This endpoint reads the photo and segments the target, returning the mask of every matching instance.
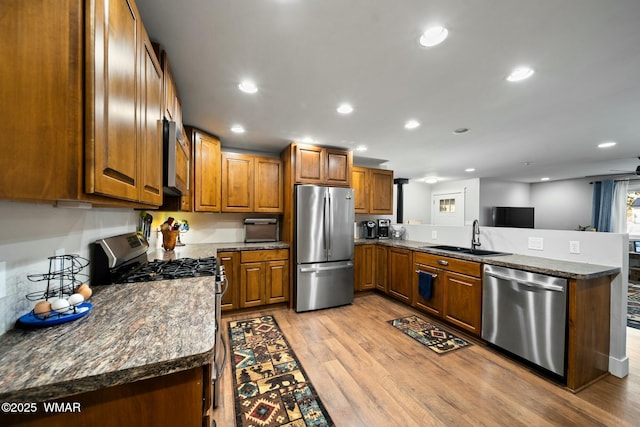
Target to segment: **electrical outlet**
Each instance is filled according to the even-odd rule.
[[[7,296],[6,281],[6,262],[2,261],[0,261],[0,298],[3,298]]]
[[[431,238],[433,239],[437,239],[437,232],[436,230],[432,230],[431,234]]]
[[[543,240],[545,240],[541,237],[529,237],[528,240],[528,247],[529,249],[538,250],[543,250]]]
[[[581,253],[580,246],[580,241],[569,241],[569,252],[573,254],[579,254]]]

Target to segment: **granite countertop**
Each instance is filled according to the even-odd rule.
[[[0,337],[0,399],[6,401],[38,401],[54,399],[177,372],[213,362],[215,339],[215,287],[210,277],[184,279],[92,287],[94,293],[89,301],[95,306],[89,314],[75,321],[47,328],[28,330],[15,328]],[[248,243],[233,243],[187,244],[167,253],[161,248],[148,250],[148,259],[200,258],[214,256],[220,251],[233,251],[285,249],[290,246],[283,242]]]
[[[230,251],[264,250],[277,249],[285,249],[289,248],[289,244],[281,241],[276,242],[268,242],[252,243],[236,242],[214,243],[187,244],[183,246],[178,246],[172,251],[167,252],[160,247],[153,249],[150,248],[148,252],[148,259],[152,260],[156,259],[167,260],[182,258],[200,258],[216,256],[217,252]]]
[[[13,329],[0,337],[0,401],[40,401],[64,397],[198,367],[213,361],[215,338],[215,286],[209,277],[118,285],[96,286],[90,301],[94,306],[91,312],[78,320],[51,327],[32,330]]]
[[[581,280],[588,280],[620,273],[621,269],[618,267],[594,264],[558,260],[546,258],[515,254],[511,254],[491,256],[479,256],[470,254],[458,253],[431,248],[429,243],[407,240],[369,239],[356,239],[355,245],[370,244],[375,244],[406,249],[419,252],[435,254],[493,265],[519,269],[537,273]]]

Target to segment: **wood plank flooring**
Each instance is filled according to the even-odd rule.
[[[389,325],[386,321],[411,314],[423,314],[376,292],[356,297],[353,305],[301,314],[282,307],[223,316],[223,334],[228,337],[227,322],[269,314],[274,316],[299,359],[336,426],[615,426],[640,426],[640,368],[634,363],[640,359],[640,330],[627,328],[627,354],[631,361],[629,376],[623,379],[609,376],[576,394],[546,379],[481,343],[450,327],[446,327],[462,337],[470,340],[474,345],[445,355],[438,355]],[[218,427],[235,425],[231,369],[228,362],[222,380],[222,398],[213,415]]]

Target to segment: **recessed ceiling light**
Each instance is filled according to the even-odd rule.
[[[469,168],[465,169],[465,172],[474,172],[475,170],[475,168]]]
[[[341,114],[349,114],[353,112],[353,106],[347,103],[342,103],[344,104],[340,104],[337,109],[337,112]]]
[[[434,177],[428,177],[424,179],[424,182],[430,184],[434,184],[438,182],[438,178]]]
[[[358,145],[360,146],[356,147],[356,151],[362,152],[367,151],[367,147],[363,145]]]
[[[407,129],[414,129],[420,126],[420,124],[417,120],[411,119],[406,122],[404,126]]]
[[[458,128],[453,131],[454,134],[461,134],[466,133],[470,130],[467,128]]]
[[[252,94],[257,92],[258,88],[254,82],[250,80],[243,80],[238,86],[238,88],[242,91],[246,93]]]
[[[525,66],[515,68],[506,79],[511,82],[516,82],[524,80],[530,77],[534,74],[534,70],[532,68]]]
[[[240,134],[245,132],[245,130],[243,126],[239,125],[233,125],[231,128],[231,130],[232,132]]]
[[[607,142],[599,143],[598,148],[607,148],[612,147],[616,145],[616,142],[610,141]]]
[[[311,137],[307,136],[306,136],[301,139],[301,142],[309,144],[313,143],[313,139]]]
[[[542,181],[548,181],[551,179],[548,177],[543,177],[539,180]]]
[[[425,47],[432,47],[437,45],[441,43],[446,39],[448,35],[448,31],[445,27],[441,26],[435,26],[426,30],[421,36],[419,40],[420,44]]]

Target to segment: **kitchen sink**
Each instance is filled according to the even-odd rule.
[[[433,246],[424,246],[421,248],[429,249],[433,249],[473,255],[480,256],[488,256],[509,255],[509,253],[503,252],[486,250],[478,249],[473,249],[461,247],[445,245],[437,245]]]

